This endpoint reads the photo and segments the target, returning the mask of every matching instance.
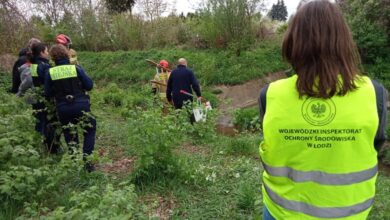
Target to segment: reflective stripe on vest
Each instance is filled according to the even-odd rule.
[[[31,64],[30,69],[32,78],[33,77],[38,77],[38,71],[37,73],[38,64]]]
[[[275,202],[285,208],[291,210],[304,213],[308,215],[314,216],[320,218],[339,218],[346,217],[362,212],[366,210],[372,206],[374,201],[374,197],[372,197],[363,202],[351,206],[339,207],[317,207],[304,202],[289,200],[285,199],[281,197],[276,193],[271,190],[265,183],[264,185],[263,185],[268,196]]]
[[[263,186],[264,202],[271,214],[277,219],[303,219],[307,220],[320,218],[365,219],[371,207],[375,193],[375,183],[377,175],[377,153],[373,145],[379,122],[376,104],[375,90],[369,77],[360,77],[355,81],[358,88],[344,96],[335,96],[329,99],[310,98],[306,97],[300,98],[296,86],[297,75],[289,78],[271,83],[266,94],[266,109],[263,122],[264,141],[260,144],[260,153],[264,167],[263,180]]]
[[[378,170],[378,166],[376,164],[374,167],[361,171],[342,174],[334,174],[318,171],[302,171],[296,170],[290,167],[273,167],[266,164],[262,163],[265,171],[269,174],[276,177],[285,177],[290,179],[296,182],[303,182],[310,181],[325,185],[345,185],[357,183],[368,180],[372,178],[377,174]]]
[[[59,65],[61,66],[56,66],[52,68],[50,68],[49,73],[52,80],[58,80],[77,77],[77,73],[76,66],[74,65]]]

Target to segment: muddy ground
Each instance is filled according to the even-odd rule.
[[[220,102],[219,109],[221,115],[218,120],[217,127],[218,132],[227,135],[231,136],[237,134],[232,120],[232,111],[236,109],[252,107],[256,106],[260,91],[263,87],[271,82],[288,77],[284,71],[279,72],[271,73],[262,78],[249,81],[243,84],[231,86],[223,85],[216,86],[213,90],[222,92],[217,96]]]

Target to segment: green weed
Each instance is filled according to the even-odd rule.
[[[258,131],[260,130],[260,126],[259,113],[258,108],[250,108],[246,109],[239,109],[235,110],[233,123],[242,131],[248,130],[249,131]]]

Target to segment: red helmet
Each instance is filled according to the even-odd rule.
[[[71,45],[72,44],[71,39],[67,36],[63,34],[61,34],[56,37],[56,42],[57,44],[61,44],[67,47]]]
[[[169,64],[168,61],[164,60],[162,60],[159,62],[159,66],[166,68],[169,68]]]

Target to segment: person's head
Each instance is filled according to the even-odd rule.
[[[31,38],[27,43],[25,49],[25,54],[24,54],[30,62],[33,59],[32,48],[34,45],[41,42],[39,39],[35,38]]]
[[[164,60],[160,60],[158,67],[160,73],[165,72],[166,72],[169,67],[169,65],[168,61]]]
[[[169,68],[169,64],[168,61],[164,60],[162,60],[159,62],[159,66],[165,68]]]
[[[26,48],[30,48],[31,49],[34,44],[41,43],[41,41],[39,39],[35,38],[31,38],[28,42],[26,46]]]
[[[185,58],[181,58],[178,60],[178,64],[180,65],[187,66],[187,60]]]
[[[63,34],[59,34],[56,38],[55,40],[57,44],[60,44],[66,47],[66,48],[70,48],[72,44],[72,42],[70,38],[71,37],[67,37],[69,36]]]
[[[69,59],[69,56],[68,51],[66,47],[60,44],[55,44],[57,45],[52,46],[50,50],[50,54],[51,58],[55,61],[66,59]]]
[[[32,55],[35,57],[42,57],[46,59],[50,58],[49,57],[48,46],[44,43],[36,43],[35,45],[34,43],[31,49],[32,51]]]
[[[359,70],[360,58],[355,44],[350,31],[338,7],[334,4],[326,0],[308,1],[300,7],[293,18],[290,23],[284,39],[282,48],[283,58],[289,62],[298,76],[297,89],[301,97],[305,95],[313,97],[329,98],[335,95],[344,95],[348,92],[356,88],[355,80]]]

